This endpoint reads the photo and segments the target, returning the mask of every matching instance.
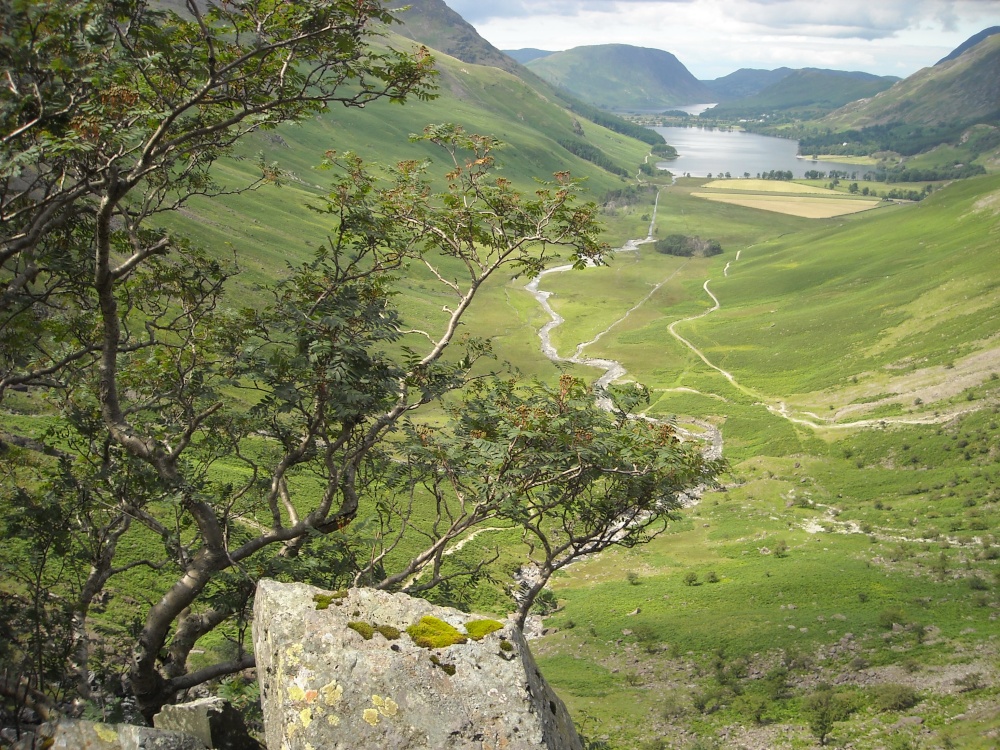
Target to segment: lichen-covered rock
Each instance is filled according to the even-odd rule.
[[[262,746],[250,736],[241,714],[229,702],[217,697],[208,697],[186,703],[166,706],[153,719],[154,726],[159,729],[181,732],[199,738],[206,749],[221,750],[262,750]]]
[[[403,595],[360,588],[332,594],[310,586],[263,580],[258,586],[254,611],[254,639],[268,750],[411,750],[417,748],[487,750],[581,750],[582,744],[563,703],[543,680],[519,631],[511,622],[480,637],[466,629],[466,623],[484,619]],[[419,646],[405,630],[434,617],[468,637],[453,637],[433,642],[452,644],[430,648]],[[476,625],[473,631],[490,631],[492,626]]]
[[[43,724],[28,743],[14,745],[19,750],[95,750],[203,750],[204,746],[198,738],[182,733],[130,725],[112,725],[79,720],[62,719],[54,722]]]

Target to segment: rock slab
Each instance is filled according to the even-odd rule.
[[[250,736],[241,715],[231,704],[218,697],[209,697],[185,703],[165,706],[153,719],[154,726],[159,729],[179,732],[191,735],[200,739],[205,749],[224,750],[263,750],[262,746]]]
[[[311,586],[263,580],[258,585],[254,609],[254,641],[268,750],[411,750],[430,748],[445,750],[582,750],[582,744],[565,707],[539,673],[524,638],[512,622],[480,639],[437,648],[422,647],[403,631],[397,638],[392,629],[402,631],[431,615],[465,633],[466,624],[482,618],[404,595],[357,588],[335,595]],[[379,625],[387,635],[369,629]]]
[[[197,738],[187,734],[131,725],[112,725],[79,720],[62,719],[57,721],[43,724],[32,738],[16,743],[13,750],[203,750],[204,746]]]

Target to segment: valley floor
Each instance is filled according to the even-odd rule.
[[[866,371],[847,366],[853,352],[842,343],[832,368],[826,341],[796,342],[816,367],[794,362],[791,374],[732,357],[711,320],[727,314],[745,330],[794,325],[813,314],[817,293],[833,276],[846,286],[865,284],[815,251],[820,233],[806,226],[766,228],[746,211],[712,223],[711,209],[696,218],[694,187],[679,186],[661,197],[661,237],[678,218],[704,237],[717,227],[738,237],[737,222],[745,216],[750,228],[716,260],[659,257],[650,247],[631,242],[607,267],[545,278],[533,293],[551,305],[547,353],[580,364],[597,358],[605,372],[643,380],[660,395],[649,414],[709,425],[723,437],[731,472],[722,491],[709,493],[664,535],[641,549],[617,551],[575,566],[553,585],[560,607],[545,620],[550,633],[535,646],[546,676],[560,689],[594,747],[814,747],[819,739],[856,748],[995,747],[1000,729],[998,674],[998,500],[1000,444],[995,422],[1000,395],[996,333],[948,340],[943,356],[914,335],[916,315],[875,328],[864,346],[887,349],[886,338],[906,338],[912,361]],[[801,296],[757,285],[765,273],[777,287],[786,268],[803,277],[810,261],[824,271]],[[852,222],[846,232],[875,240],[885,229]],[[908,304],[875,289],[869,299]],[[746,335],[735,348],[755,349],[759,343]],[[980,228],[988,238],[997,223],[987,216]],[[914,299],[943,294],[924,288],[912,291]],[[857,237],[827,242],[840,252]],[[827,235],[843,234],[843,226],[825,225]],[[827,685],[834,708],[821,708]],[[950,276],[953,269],[938,268],[924,274]],[[897,211],[900,224],[921,220]],[[985,304],[982,296],[968,304],[973,312]],[[751,285],[740,285],[746,267]],[[832,384],[825,368],[838,370]]]

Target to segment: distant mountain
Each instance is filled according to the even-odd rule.
[[[579,47],[533,60],[528,64],[528,68],[553,85],[563,88],[587,102],[596,106],[613,110],[637,110],[666,109],[678,105],[713,101],[713,92],[695,78],[675,56],[666,51],[618,44]]]
[[[855,128],[892,123],[904,123],[913,125],[958,127],[978,123],[1000,123],[1000,34],[989,34],[972,47],[931,67],[921,70],[869,100],[855,102],[831,114],[823,120],[823,124],[841,128]]]
[[[843,71],[808,68],[793,71],[755,95],[720,105],[711,111],[713,116],[756,118],[765,115],[780,113],[802,117],[817,117],[856,100],[873,96],[889,88],[901,79],[891,76],[879,76],[857,71]]]
[[[525,48],[514,50],[503,50],[503,52],[521,64],[527,64],[533,60],[545,57],[554,54],[554,52],[532,48]]]
[[[407,10],[398,13],[398,18],[404,22],[402,26],[392,26],[393,31],[465,62],[496,67],[517,74],[520,64],[481,37],[475,28],[449,7],[441,0],[409,0]]]
[[[726,101],[744,98],[755,95],[775,84],[794,72],[792,68],[783,67],[774,70],[754,69],[743,68],[723,77],[712,80],[703,80],[702,83],[715,93],[717,101]]]
[[[952,60],[958,57],[966,51],[976,46],[989,37],[1000,33],[1000,26],[994,26],[983,30],[970,38],[954,50],[947,56],[938,62],[938,64]]]

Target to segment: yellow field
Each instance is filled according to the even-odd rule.
[[[787,181],[752,179],[727,179],[725,180],[715,180],[705,184],[703,188],[760,192],[777,192],[789,194],[815,194],[838,195],[835,191],[824,188]]]
[[[754,195],[738,193],[710,193],[696,192],[691,194],[708,200],[808,218],[829,218],[869,210],[878,206],[881,201],[875,200],[828,197],[773,195]]]
[[[878,164],[879,160],[870,156],[855,156],[833,155],[827,155],[819,154],[817,159],[822,160],[836,162],[841,164],[845,164],[863,166],[872,166]]]

